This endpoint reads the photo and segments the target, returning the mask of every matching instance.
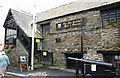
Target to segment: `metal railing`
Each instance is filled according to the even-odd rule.
[[[108,74],[112,76],[114,76],[115,75],[115,67],[113,66],[113,64],[110,63],[98,62],[97,61],[91,61],[91,60],[82,59],[82,58],[81,59],[78,59],[78,58],[68,57],[68,59],[70,59],[70,60],[75,60],[76,61],[76,78],[79,78],[79,68],[78,68],[78,62],[79,62],[82,64],[86,67],[88,63],[88,64],[91,65],[91,64],[95,64],[96,66],[101,67],[105,69],[105,71],[107,71],[107,69],[110,69],[110,71],[108,73],[106,73],[106,76]],[[81,73],[81,77],[80,78],[88,78],[86,77],[86,73],[84,74]],[[88,71],[88,69],[84,70],[84,72]],[[92,74],[91,77],[94,76],[95,74]],[[101,72],[102,73],[105,74],[104,72]],[[86,64],[86,66],[84,64]],[[106,69],[106,68],[108,68]],[[96,71],[97,72],[97,70]],[[94,73],[96,73],[94,72]],[[96,77],[97,78],[97,77]]]

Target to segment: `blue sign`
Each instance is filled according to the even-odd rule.
[[[27,63],[27,57],[25,56],[20,56],[20,64],[25,63]]]

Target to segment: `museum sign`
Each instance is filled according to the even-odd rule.
[[[79,26],[81,26],[85,25],[85,18],[80,18],[82,19],[78,19],[66,22],[58,23],[56,24],[56,28],[57,30],[67,28]]]

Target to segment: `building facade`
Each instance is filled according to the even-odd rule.
[[[89,8],[85,9],[86,7],[79,9],[79,11],[73,8],[79,7],[80,5],[84,5],[84,3],[80,4],[81,3],[74,3],[60,7],[41,13],[37,14],[38,20],[38,26],[37,26],[39,30],[42,34],[46,33],[50,33],[49,34],[45,36],[44,40],[42,42],[42,50],[48,50],[51,52],[53,52],[53,64],[55,67],[62,68],[73,68],[75,67],[74,63],[76,62],[70,61],[66,58],[68,57],[72,57],[81,58],[81,33],[83,36],[83,51],[88,53],[85,53],[83,58],[86,59],[100,61],[104,61],[104,57],[103,57],[102,53],[98,53],[98,51],[102,51],[102,52],[106,51],[110,51],[109,53],[116,51],[119,55],[119,49],[120,51],[119,44],[120,41],[119,36],[119,26],[112,25],[114,24],[118,24],[120,19],[120,14],[119,16],[120,11],[119,2],[118,2],[102,5],[103,3],[96,4],[93,2],[92,4],[98,5],[100,6],[90,8],[91,6]],[[111,24],[111,27],[109,27],[105,26],[109,23]],[[110,57],[110,59],[114,59],[115,62],[115,55],[114,57]],[[69,8],[69,11],[66,11],[68,10]],[[82,30],[82,34],[81,31],[81,29]],[[50,16],[51,13],[51,18]],[[82,29],[81,28],[82,25]]]
[[[35,56],[34,64],[40,57],[40,63],[44,64],[45,65],[50,65],[54,67],[66,69],[67,68],[74,69],[75,67],[75,61],[69,60],[68,61],[68,57],[82,58],[82,52],[84,53],[83,58],[86,59],[91,60],[102,61],[112,63],[117,66],[117,62],[120,61],[119,54],[120,56],[120,43],[119,45],[120,39],[120,10],[120,3],[119,1],[115,2],[114,1],[112,2],[107,2],[109,3],[101,2],[82,2],[84,3],[79,2],[75,2],[59,7],[40,13],[37,14],[37,30],[41,33],[34,33],[40,36],[39,37],[35,37],[35,47],[34,58]],[[8,55],[13,59],[18,58],[18,57],[23,55],[28,56],[29,60],[29,64],[30,66],[31,52],[31,44],[32,22],[32,16],[12,10],[10,10],[7,17],[4,25],[5,29],[5,44],[12,44],[16,45],[16,52],[11,56],[10,56],[12,53]],[[17,60],[12,63],[15,64]],[[37,40],[37,39],[41,39],[42,40]]]
[[[5,29],[5,36],[4,40],[5,38],[4,42],[5,40],[5,45],[4,49],[9,57],[11,65],[10,66],[10,67],[14,67],[14,68],[16,67],[18,62],[18,58],[21,56],[27,56],[28,59],[27,60],[29,64],[30,67],[31,65],[31,53],[32,37],[32,27],[33,29],[32,22],[32,15],[23,13],[12,9],[9,9],[5,22],[3,26]],[[37,47],[38,49],[36,41],[35,41],[34,45],[35,44],[34,48],[36,53],[38,52]],[[36,40],[37,39],[39,40],[40,39],[39,35],[35,35],[35,40]],[[14,45],[14,49],[10,48],[11,45]],[[9,45],[8,49],[5,48],[7,44],[8,47]]]

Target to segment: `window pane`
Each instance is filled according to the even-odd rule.
[[[45,34],[45,32],[50,32],[50,24],[44,24],[46,25],[42,25],[42,33]],[[47,42],[44,40],[42,40],[42,49],[45,50],[46,50],[46,49],[47,45],[46,47]]]
[[[46,27],[46,32],[50,32],[50,26],[48,24]]]
[[[45,28],[46,30],[45,26],[43,26],[42,33],[45,33]]]
[[[104,26],[109,22],[108,15],[108,13],[104,13],[102,14],[103,26]]]
[[[120,9],[118,10],[117,11],[117,19],[119,23],[120,21]]]
[[[113,23],[111,24],[118,22],[120,22],[120,9],[111,9],[113,10],[109,9],[111,10],[106,10],[101,12],[102,14],[101,13],[102,17],[102,21],[103,27],[108,23]]]
[[[13,45],[17,44],[14,42],[16,42],[17,34],[17,30],[9,29],[7,29],[6,36],[6,43],[9,44],[15,44]]]
[[[50,32],[50,25],[48,24],[42,26],[42,31],[43,33],[48,32]]]
[[[9,38],[9,43],[13,44],[11,43],[13,43],[13,39],[15,38]]]
[[[110,23],[115,23],[117,21],[116,18],[116,12],[117,11],[113,10],[109,12],[109,17]]]

